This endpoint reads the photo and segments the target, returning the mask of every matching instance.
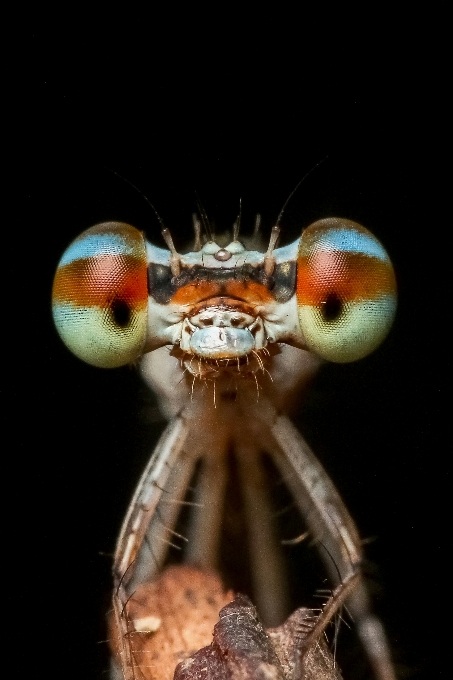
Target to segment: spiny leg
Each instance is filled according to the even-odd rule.
[[[144,471],[121,529],[116,551],[113,572],[114,580],[113,606],[116,625],[117,646],[125,680],[137,680],[137,670],[129,640],[133,625],[127,614],[126,606],[131,593],[128,586],[134,579],[135,562],[139,555],[147,529],[160,499],[173,467],[179,456],[189,433],[189,429],[183,418],[179,417],[171,421],[162,435],[154,453]]]
[[[133,581],[131,587],[143,582],[148,581],[158,574],[164,562],[170,546],[179,536],[175,536],[175,528],[184,500],[185,495],[196,465],[196,457],[184,450],[172,470],[155,513],[151,520],[144,540],[140,550],[140,556],[135,568]]]
[[[115,584],[117,587],[120,581],[124,584],[125,580],[124,575],[136,558],[151,520],[174,465],[180,455],[189,434],[189,429],[183,417],[178,417],[171,421],[163,433],[153,454],[143,473],[135,492],[122,526],[117,544],[114,563],[114,570]]]
[[[338,573],[342,582],[349,580],[355,573],[360,573],[361,551],[360,539],[354,524],[339,495],[327,474],[298,431],[286,417],[276,415],[269,432],[269,440],[274,439],[275,446],[269,449],[274,461],[294,495],[296,501],[314,537],[325,549],[320,551],[322,556],[334,582],[338,582]],[[381,623],[370,611],[368,594],[361,577],[348,599],[347,605],[356,621],[356,627],[376,676],[380,680],[396,680],[391,660],[387,640]]]

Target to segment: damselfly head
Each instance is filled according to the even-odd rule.
[[[300,238],[288,246],[275,248],[280,228],[274,226],[266,253],[248,249],[236,238],[224,246],[210,240],[202,245],[196,228],[196,249],[186,254],[178,254],[168,228],[162,231],[168,250],[150,245],[138,230],[129,225],[115,222],[101,224],[87,230],[69,246],[58,266],[53,289],[53,314],[57,329],[65,343],[77,356],[96,366],[115,367],[135,360],[145,353],[165,345],[172,345],[200,362],[223,362],[223,368],[240,364],[275,343],[285,343],[308,350],[331,361],[344,362],[360,359],[378,346],[390,328],[396,307],[396,289],[393,269],[385,250],[370,232],[350,220],[332,218],[317,222],[304,230]]]

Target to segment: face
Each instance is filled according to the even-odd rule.
[[[133,361],[148,352],[169,344],[199,361],[205,376],[218,377],[212,363],[221,360],[222,368],[242,362],[254,352],[260,352],[276,343],[286,343],[312,352],[330,361],[347,362],[361,358],[375,349],[386,335],[392,323],[396,306],[396,288],[392,265],[383,247],[366,229],[350,221],[333,218],[317,222],[304,231],[299,240],[284,248],[269,247],[267,254],[247,249],[237,240],[222,248],[212,240],[187,255],[179,255],[174,250],[164,250],[148,244],[141,233],[131,226],[119,223],[105,223],[87,230],[67,249],[58,266],[53,289],[53,313],[56,326],[63,340],[76,355],[91,364],[102,367],[116,367]],[[196,374],[196,364],[189,371]]]

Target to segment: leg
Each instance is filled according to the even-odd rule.
[[[244,500],[253,583],[254,601],[264,621],[267,626],[276,626],[281,624],[289,611],[285,569],[282,558],[281,548],[277,538],[275,524],[271,506],[266,487],[266,482],[263,472],[260,453],[257,447],[240,442],[236,442],[235,451],[238,462],[242,495]]]
[[[270,429],[274,445],[270,453],[292,492],[314,538],[320,542],[327,551],[320,552],[335,583],[347,581],[356,574],[360,573],[361,547],[357,530],[337,491],[323,468],[297,430],[286,417],[276,415]],[[363,580],[359,580],[347,601],[348,607],[356,621],[357,629],[376,676],[380,680],[396,680],[384,631],[380,622],[370,611],[369,599]]]
[[[183,418],[177,417],[166,428],[143,474],[135,493],[121,530],[117,545],[113,570],[114,580],[113,606],[116,625],[117,644],[121,661],[124,680],[136,680],[136,668],[129,639],[134,627],[126,612],[126,605],[130,595],[128,586],[134,579],[135,561],[139,560],[141,547],[149,525],[174,465],[180,455],[189,431]]]
[[[194,507],[191,522],[188,539],[189,539],[186,554],[186,561],[203,568],[216,569],[219,549],[225,491],[227,480],[226,450],[216,451],[215,456],[207,454],[202,458],[202,466],[196,492],[196,497],[199,507]]]

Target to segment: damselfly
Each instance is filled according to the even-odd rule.
[[[98,367],[115,367],[140,360],[140,373],[156,394],[169,422],[137,487],[120,534],[115,555],[112,630],[114,654],[112,677],[126,680],[180,678],[339,678],[321,641],[323,630],[345,599],[378,680],[395,679],[382,625],[372,614],[360,570],[362,551],[357,530],[332,482],[284,411],[323,360],[348,363],[372,353],[388,333],[396,309],[396,289],[393,268],[383,247],[369,231],[348,219],[329,218],[312,224],[290,245],[276,248],[280,227],[273,227],[267,249],[259,249],[259,228],[250,239],[239,239],[237,222],[230,238],[223,243],[211,233],[206,217],[194,217],[195,243],[190,253],[178,254],[168,228],[162,231],[167,248],[152,246],[135,227],[111,221],[88,229],[67,248],[59,264],[53,287],[53,315],[59,335],[78,357]],[[332,582],[332,592],[319,617],[300,609],[283,625],[289,607],[283,553],[285,546],[303,539],[306,534],[317,544]],[[296,536],[279,537],[275,519],[281,498],[288,498],[308,530]],[[273,628],[266,633],[250,602],[223,590],[218,573],[235,589],[242,572],[250,574],[252,598],[265,625]],[[172,566],[174,551],[179,551],[178,567]],[[222,609],[211,647],[212,628]],[[271,485],[281,488],[276,502]],[[235,625],[225,634],[225,621]]]

